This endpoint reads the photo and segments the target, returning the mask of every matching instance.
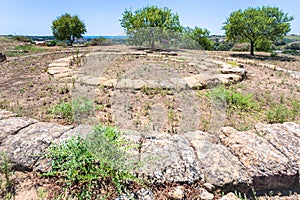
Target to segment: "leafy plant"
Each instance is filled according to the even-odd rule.
[[[237,92],[231,89],[227,89],[223,86],[218,86],[220,87],[215,88],[206,95],[214,100],[216,100],[218,99],[226,103],[227,107],[227,108],[235,110],[248,111],[255,109],[259,106],[258,105],[255,101],[252,93],[246,94],[242,94],[244,93]]]
[[[79,189],[75,195],[81,199],[91,198],[94,194],[93,189],[97,187],[108,187],[111,185],[115,186],[117,192],[120,193],[126,189],[126,185],[131,181],[139,182],[137,178],[131,173],[138,165],[130,158],[131,154],[127,153],[134,146],[130,146],[124,139],[120,131],[113,127],[107,127],[102,125],[94,126],[94,131],[85,137],[74,137],[59,145],[52,145],[45,157],[52,159],[52,168],[50,172],[44,175],[51,176],[57,176],[63,179],[63,180],[70,189],[75,188]]]
[[[56,105],[51,109],[51,113],[57,117],[61,117],[69,121],[73,121],[74,115],[73,111],[72,104],[71,102],[62,102]]]
[[[12,36],[13,40],[20,41],[20,42],[24,42],[35,43],[32,41],[33,40],[25,36],[17,35],[16,36]]]
[[[70,122],[74,122],[76,116],[83,116],[91,113],[94,109],[94,102],[91,100],[85,97],[80,97],[68,102],[62,102],[56,105],[51,109],[51,113],[57,117],[60,117],[65,119]]]
[[[273,109],[268,111],[267,114],[267,119],[268,123],[282,123],[286,121],[289,117],[291,113],[289,111],[283,104],[280,104]]]
[[[294,121],[300,114],[300,102],[295,100],[293,101],[291,101],[291,106],[290,108],[286,105],[282,103],[276,106],[272,109],[268,111],[266,116],[267,118],[268,123],[282,123],[288,121]]]

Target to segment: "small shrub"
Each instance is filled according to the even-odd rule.
[[[97,38],[93,38],[90,42],[89,40],[88,45],[95,46],[105,46],[112,45],[112,41],[108,39],[101,37]]]
[[[250,49],[250,44],[246,43],[241,43],[243,44],[235,44],[231,49],[231,51],[249,51]]]
[[[12,179],[11,178],[12,171],[11,170],[11,165],[9,159],[8,159],[6,154],[2,152],[0,152],[0,172],[2,173],[0,177],[0,197],[4,198],[5,199],[12,199],[12,198],[14,194],[14,184]],[[3,179],[2,177],[3,174]]]
[[[300,50],[300,41],[298,41],[290,43],[285,46],[285,49],[292,50]]]
[[[300,115],[300,101],[294,100],[290,103],[292,104],[291,112],[293,116],[293,120],[297,117],[299,117]]]
[[[33,44],[34,42],[29,38],[25,36],[12,36],[13,39],[17,41],[24,42],[28,42]]]
[[[256,51],[269,52],[271,49],[271,45],[272,45],[271,41],[267,40],[260,40],[258,41],[257,41],[255,45],[255,49]]]
[[[97,125],[92,133],[88,134],[85,138],[81,137],[74,137],[64,142],[63,144],[50,146],[49,152],[45,156],[52,160],[51,167],[51,171],[43,175],[48,176],[56,176],[63,179],[71,194],[70,195],[80,197],[79,199],[91,198],[95,195],[99,195],[100,191],[99,187],[105,187],[101,189],[106,189],[113,185],[118,193],[120,193],[125,190],[129,181],[134,181],[138,182],[138,179],[131,173],[138,165],[133,164],[131,156],[127,151],[132,147],[126,142],[122,136],[122,133],[115,128]],[[95,192],[96,187],[98,192]]]
[[[281,104],[280,104],[273,109],[268,111],[267,114],[267,119],[268,123],[282,123],[286,121],[290,118],[291,114],[287,107]]]
[[[282,53],[287,54],[293,55],[300,56],[300,50],[285,50],[283,51],[282,52]]]
[[[79,116],[83,117],[89,115],[94,109],[94,103],[93,101],[88,99],[88,98],[83,97],[79,97],[69,102],[62,102],[54,106],[51,110],[51,112],[54,116],[66,119],[69,122],[74,122],[75,118]]]
[[[223,41],[221,42],[214,42],[214,44],[212,48],[212,50],[221,51],[229,51],[234,45],[234,44],[230,42]]]
[[[43,52],[48,50],[44,48],[40,48],[30,44],[26,44],[28,45],[20,45],[16,47],[15,46],[15,50],[19,51],[30,52]]]
[[[278,52],[272,51],[270,55],[271,58],[273,58],[277,57],[278,54],[276,53]]]
[[[233,61],[228,61],[227,64],[229,64],[233,66],[239,66],[239,64],[237,62]]]
[[[236,92],[231,89],[227,89],[223,86],[222,86],[215,88],[208,93],[207,95],[214,100],[220,100],[227,104],[227,108],[235,110],[248,111],[255,109],[259,106],[258,105],[255,101],[252,93],[248,94],[244,94],[239,92]]]
[[[53,40],[49,41],[47,41],[46,44],[46,46],[50,47],[55,46],[57,45],[57,41]]]
[[[74,115],[73,111],[72,104],[71,102],[62,102],[56,105],[51,109],[51,113],[57,117],[60,117],[65,119],[69,121],[73,121]]]

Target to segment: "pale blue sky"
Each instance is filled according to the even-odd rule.
[[[127,8],[132,8],[133,10],[144,7],[148,5],[156,5],[159,7],[168,7],[174,12],[179,13],[181,24],[185,26],[198,26],[202,28],[206,28],[213,34],[225,34],[221,28],[226,19],[232,11],[248,8],[249,6],[254,7],[265,5],[274,6],[278,7],[291,16],[296,17],[292,23],[292,29],[290,33],[300,34],[300,0],[211,0],[144,0],[112,0],[108,1],[100,0],[53,0],[49,1],[43,0],[0,0],[1,7],[0,16],[0,35],[5,35],[9,34],[18,35],[52,35],[50,27],[53,20],[57,17],[64,13],[77,14],[85,23],[87,27],[87,33],[84,35],[120,35],[124,31],[120,25],[119,20],[122,16],[123,11]]]

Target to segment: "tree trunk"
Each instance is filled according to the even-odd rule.
[[[154,39],[152,39],[151,44],[151,48],[154,49]]]
[[[75,37],[73,36],[71,36],[70,39],[70,44],[72,47],[75,40]]]
[[[251,40],[250,43],[250,55],[253,56],[254,56],[254,41]]]

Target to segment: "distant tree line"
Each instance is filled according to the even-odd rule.
[[[179,15],[173,12],[168,8],[159,8],[156,6],[149,6],[133,11],[126,8],[119,22],[128,36],[127,40],[129,44],[134,45],[145,46],[150,48],[154,48],[158,45],[161,47],[168,47],[191,48],[195,49],[199,48],[207,50],[228,50],[232,49],[237,50],[249,50],[251,55],[254,55],[254,51],[268,51],[272,49],[272,45],[281,45],[285,43],[284,36],[291,30],[290,23],[293,19],[281,10],[275,7],[266,6],[254,8],[250,7],[244,10],[240,10],[232,12],[225,22],[222,28],[225,32],[225,38],[210,36],[209,30],[195,26],[194,28],[189,27],[185,27],[180,24]],[[67,13],[53,20],[51,28],[54,36],[57,40],[67,41],[71,46],[77,38],[79,40],[86,31],[86,24],[76,15],[71,15]],[[90,45],[103,45],[110,44],[103,37],[90,41]],[[298,48],[299,44],[292,44],[289,48]]]

